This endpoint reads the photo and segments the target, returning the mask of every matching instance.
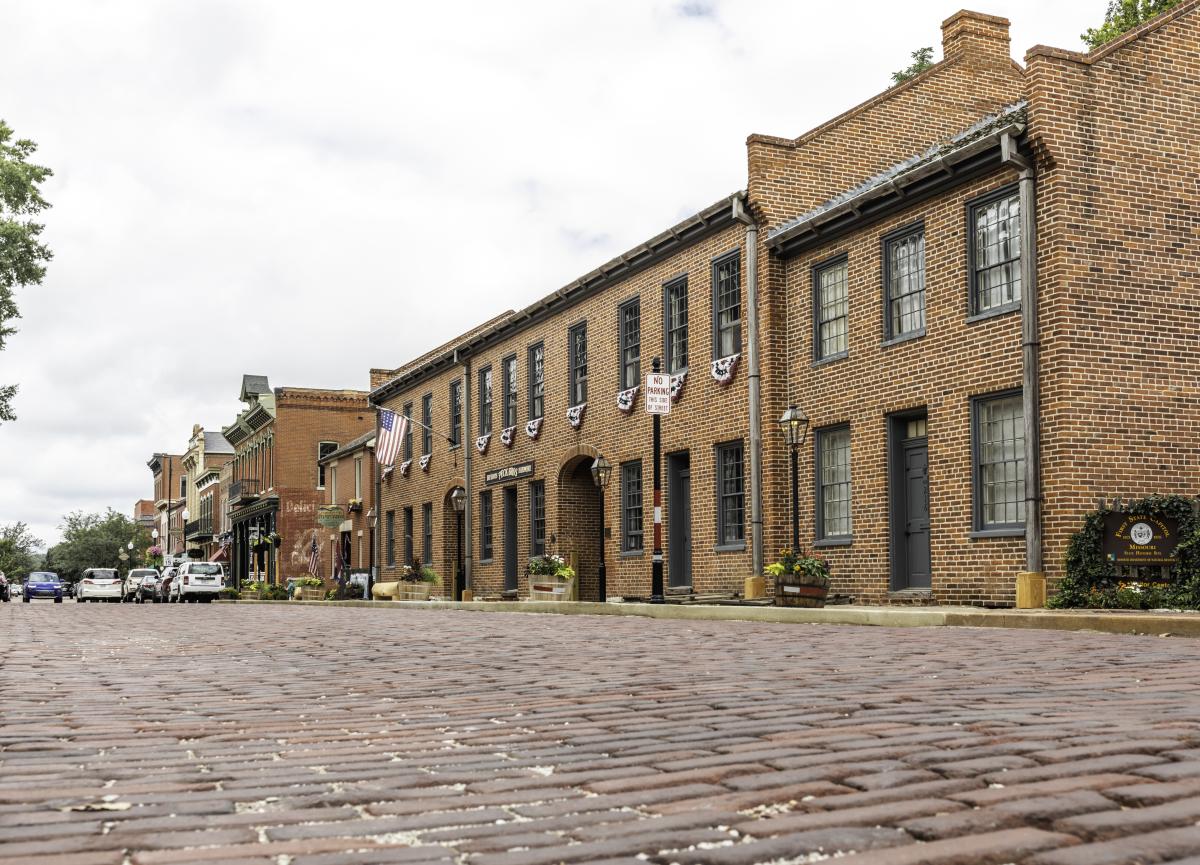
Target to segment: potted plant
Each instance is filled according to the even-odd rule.
[[[418,559],[414,559],[413,563],[404,567],[401,574],[397,592],[396,599],[401,601],[428,600],[434,585],[440,582],[440,576],[430,567],[425,565]]]
[[[312,576],[306,576],[295,580],[295,592],[292,598],[304,601],[317,601],[322,600],[325,596],[322,579]]]
[[[830,583],[830,570],[828,561],[822,557],[786,548],[780,551],[779,559],[765,568],[766,573],[775,578],[776,603],[781,606],[788,606],[814,608],[824,606]]]
[[[562,556],[554,554],[546,554],[530,558],[526,569],[529,580],[530,590],[529,601],[559,601],[578,600],[576,572],[565,560]]]
[[[348,502],[348,512],[361,512],[363,507],[363,500],[360,498],[351,498]]]

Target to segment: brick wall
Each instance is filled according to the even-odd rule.
[[[1198,317],[1200,313],[1200,161],[1200,121],[1195,104],[1200,76],[1200,4],[1192,0],[1089,56],[1038,46],[1028,53],[1030,135],[1038,148],[1039,263],[1042,304],[1046,565],[1051,577],[1060,575],[1066,541],[1099,496],[1130,498],[1152,493],[1198,494],[1200,482],[1196,429],[1200,427]]]

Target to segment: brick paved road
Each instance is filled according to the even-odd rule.
[[[40,604],[0,606],[0,632],[8,638],[0,692],[0,863],[307,865],[390,862],[537,865],[556,863],[799,863],[853,850],[841,863],[1014,863],[1100,865],[1133,862],[1200,862],[1200,641],[1031,631],[866,628],[252,605],[118,606]]]

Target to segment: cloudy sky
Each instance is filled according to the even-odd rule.
[[[793,137],[883,89],[916,48],[931,45],[940,59],[940,22],[959,8],[958,0],[819,4],[797,0],[586,0],[332,3],[244,0],[5,0],[0,6],[0,119],[40,145],[38,161],[53,168],[45,237],[56,253],[44,284],[20,291],[21,329],[0,355],[0,383],[19,382],[18,421],[0,426],[0,524],[24,519],[47,542],[57,541],[62,514],[75,509],[125,511],[153,491],[146,463],[153,451],[182,452],[194,422],[216,430],[234,418],[242,373],[266,374],[273,386],[366,387],[369,366],[394,367],[504,309],[522,307],[745,184],[745,137],[753,131]],[[1011,18],[1014,58],[1039,42],[1078,50],[1080,31],[1102,20],[1106,0],[987,0],[972,7]]]

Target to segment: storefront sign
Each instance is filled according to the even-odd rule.
[[[485,473],[485,484],[490,485],[508,482],[532,476],[534,472],[534,461],[498,469],[490,470]]]
[[[1141,514],[1109,513],[1105,515],[1105,531],[1102,551],[1108,560],[1120,565],[1171,565],[1177,563],[1176,550],[1179,542],[1178,531],[1178,521],[1170,518]]]
[[[317,516],[318,523],[323,527],[331,529],[338,529],[345,519],[345,513],[342,507],[335,505],[318,507]]]

